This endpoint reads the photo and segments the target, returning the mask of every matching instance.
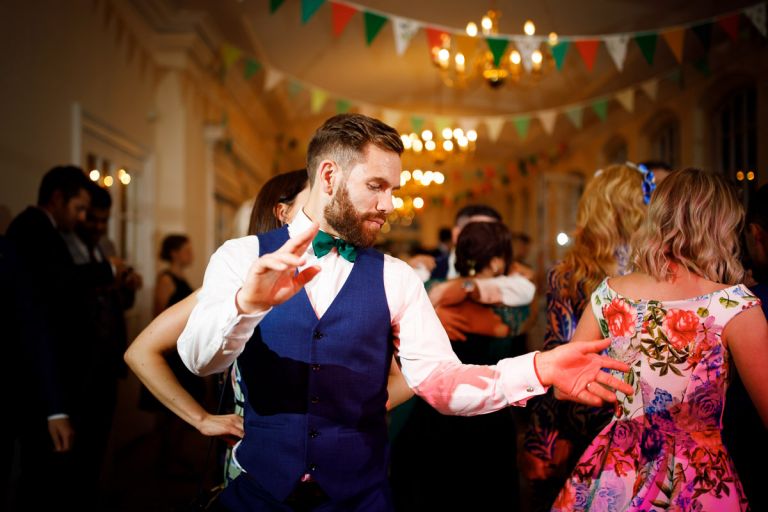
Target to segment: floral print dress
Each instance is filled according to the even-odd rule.
[[[635,388],[632,396],[620,395],[613,419],[598,435],[583,454],[554,504],[553,511],[661,511],[742,511],[747,509],[747,502],[730,458],[721,440],[721,421],[728,378],[729,355],[721,340],[722,331],[729,321],[743,310],[759,305],[759,300],[742,284],[690,299],[670,301],[643,300],[635,301],[622,296],[610,288],[606,279],[591,296],[591,306],[603,334],[614,339],[607,354],[630,365],[631,369],[623,379]]]

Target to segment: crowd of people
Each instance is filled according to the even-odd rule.
[[[573,242],[564,258],[546,272],[546,290],[536,290],[537,272],[523,259],[528,236],[511,232],[496,209],[479,203],[461,207],[434,252],[403,261],[373,248],[400,182],[402,143],[395,129],[359,113],[328,118],[309,142],[306,168],[274,176],[254,200],[247,236],[226,242],[211,257],[201,289],[194,290],[183,273],[192,260],[189,238],[175,233],[162,240],[159,257],[169,265],[155,279],[155,319],[128,344],[124,316],[143,280],[112,249],[106,236],[111,202],[108,191],[91,182],[78,167],[55,167],[43,177],[37,204],[20,213],[0,240],[0,281],[10,290],[2,309],[9,331],[24,341],[12,346],[8,386],[22,419],[5,427],[6,483],[17,443],[20,447],[19,509],[71,504],[76,509],[99,510],[99,480],[116,403],[117,379],[126,374],[125,362],[144,385],[136,406],[155,412],[163,440],[157,466],[182,465],[183,431],[219,439],[220,483],[206,508],[235,511],[598,510],[760,510],[765,501],[759,490],[767,446],[768,384],[760,375],[768,360],[764,281],[768,278],[768,187],[745,199],[725,177],[695,169],[673,170],[662,162],[614,164],[597,171],[580,198]],[[528,352],[538,293],[546,294],[544,350]]]

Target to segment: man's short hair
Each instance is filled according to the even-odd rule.
[[[38,206],[44,206],[50,203],[55,191],[60,191],[67,202],[73,197],[78,195],[81,189],[88,190],[90,181],[79,167],[73,166],[57,166],[48,171],[44,176],[41,182],[38,193]]]
[[[487,205],[481,204],[466,205],[457,212],[454,225],[457,226],[465,224],[471,217],[482,216],[489,217],[498,221],[502,220],[500,213],[495,209]]]
[[[89,180],[87,189],[91,198],[90,207],[98,209],[110,209],[112,205],[112,201],[111,196],[108,190],[94,182]]]
[[[331,159],[338,163],[344,170],[360,160],[363,152],[368,144],[372,144],[380,149],[393,152],[399,155],[403,153],[404,148],[401,138],[395,129],[376,119],[359,114],[341,114],[330,118],[317,130],[309,144],[307,154],[307,168],[310,184],[313,184],[318,165],[325,159]]]

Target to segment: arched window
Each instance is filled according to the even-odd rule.
[[[754,86],[747,86],[733,90],[725,96],[712,113],[711,124],[713,131],[713,169],[731,177],[738,182],[743,182],[746,189],[754,189],[759,181],[757,163],[757,117],[756,90]]]
[[[626,162],[628,159],[628,152],[627,143],[625,139],[619,135],[615,135],[606,142],[603,148],[603,155],[605,164],[607,165]]]

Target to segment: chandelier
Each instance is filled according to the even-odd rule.
[[[480,37],[491,38],[498,35],[498,25],[501,12],[496,9],[491,9],[481,18],[480,27],[473,21],[468,22],[465,30],[466,35],[451,35],[444,32],[431,49],[432,62],[438,69],[444,84],[453,87],[465,87],[480,78],[492,88],[498,88],[509,80],[514,83],[520,83],[526,79],[536,82],[547,70],[553,68],[553,60],[549,51],[541,51],[545,38],[535,35],[536,29],[533,20],[527,20],[522,27],[525,35],[512,38],[502,53],[495,55]],[[557,34],[552,31],[545,41],[551,46],[557,44]]]
[[[423,155],[429,157],[436,163],[444,163],[449,157],[462,156],[474,152],[477,139],[477,132],[473,128],[465,132],[460,128],[445,127],[436,134],[427,128],[419,134],[414,132],[400,135],[406,152],[415,155]]]

